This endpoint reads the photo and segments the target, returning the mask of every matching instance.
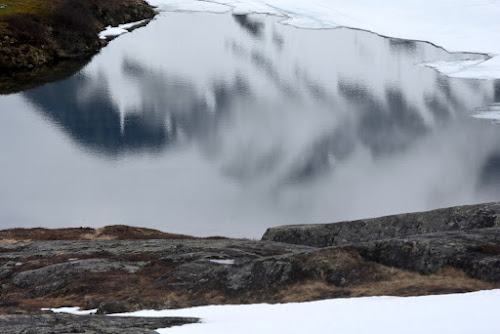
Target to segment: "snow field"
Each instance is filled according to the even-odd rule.
[[[174,316],[197,317],[202,319],[201,323],[157,330],[160,334],[197,333],[209,334],[234,333],[242,334],[269,333],[284,333],[291,334],[318,333],[357,334],[363,333],[378,334],[444,334],[448,333],[459,334],[500,334],[500,289],[461,294],[439,295],[415,297],[369,297],[325,300],[305,303],[236,305],[214,306],[207,306],[175,310],[165,310],[159,311],[149,310],[120,314],[124,316],[142,316],[151,317]]]

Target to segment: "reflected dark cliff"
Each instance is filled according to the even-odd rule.
[[[496,80],[494,85],[495,93],[495,98],[494,96],[495,102],[500,102],[500,80]]]
[[[62,129],[79,144],[93,152],[113,156],[124,153],[145,152],[161,152],[168,147],[176,144],[181,134],[183,140],[195,140],[201,142],[208,139],[211,133],[216,130],[218,120],[230,111],[231,101],[241,99],[250,93],[242,77],[236,77],[230,87],[220,83],[215,83],[212,88],[216,110],[211,111],[204,100],[198,96],[194,85],[181,78],[160,72],[152,74],[148,67],[126,58],[122,66],[122,73],[124,77],[140,82],[140,88],[137,92],[143,102],[140,107],[126,109],[126,113],[121,114],[116,102],[109,95],[106,78],[91,79],[83,75],[76,75],[68,79],[24,92],[23,95],[39,110]]]
[[[263,36],[263,30],[265,26],[263,22],[255,20],[250,19],[247,15],[233,15],[234,20],[246,31],[252,36],[258,38],[262,38]]]
[[[106,86],[97,87],[83,98],[83,90],[87,90],[90,85],[95,84],[82,75],[75,75],[68,79],[56,83],[52,83],[24,92],[24,96],[31,102],[36,105],[37,109],[55,123],[77,142],[86,148],[94,152],[108,154],[112,156],[127,151],[131,152],[138,151],[161,151],[169,142],[171,135],[167,133],[166,128],[161,124],[155,124],[133,114],[127,115],[122,120],[115,104],[106,93]]]
[[[480,175],[479,188],[486,188],[487,190],[496,194],[500,194],[500,153],[498,152],[489,157],[482,166]]]

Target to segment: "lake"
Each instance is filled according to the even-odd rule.
[[[488,201],[500,200],[500,125],[470,117],[475,111],[500,102],[500,81],[451,79],[422,64],[442,60],[470,60],[486,58],[476,54],[451,54],[429,43],[385,38],[368,32],[350,29],[301,29],[281,24],[274,16],[163,12],[147,26],[113,40],[81,70],[69,78],[16,94],[0,96],[0,227],[59,227],[125,224],[199,236],[215,235],[259,238],[268,227],[286,224],[333,222]]]

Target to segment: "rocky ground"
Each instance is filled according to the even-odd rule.
[[[14,315],[0,316],[0,326],[2,334],[45,334],[72,333],[129,334],[151,334],[155,329],[164,328],[198,322],[197,318],[177,318],[173,317],[159,318],[119,317],[109,317],[101,315],[88,315],[80,316],[68,314],[44,314],[35,316],[25,315]]]
[[[269,229],[261,240],[215,238],[198,238],[124,226],[112,226],[96,230],[88,228],[51,230],[43,229],[17,229],[0,231],[0,313],[23,316],[40,313],[41,307],[79,306],[83,308],[97,308],[100,315],[146,308],[174,308],[210,304],[307,301],[327,298],[384,295],[405,296],[463,292],[500,287],[500,203],[493,203],[334,224],[286,226]],[[13,326],[18,320],[0,317],[0,326]],[[53,323],[46,319],[31,316],[43,323]]]
[[[11,93],[32,87],[45,82],[61,79],[73,73],[84,65],[90,57],[99,51],[108,42],[98,38],[98,32],[103,30],[108,25],[116,26],[119,24],[153,18],[156,14],[155,10],[142,0],[4,0],[0,2],[4,7],[0,8],[0,94]]]

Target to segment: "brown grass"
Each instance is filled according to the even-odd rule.
[[[332,285],[322,281],[313,281],[311,280],[288,286],[277,293],[278,299],[282,302],[296,302],[317,300],[329,298],[348,297],[381,296],[387,295],[392,296],[399,296],[403,297],[442,294],[459,293],[482,290],[496,289],[500,288],[500,283],[493,283],[477,280],[469,277],[463,272],[457,269],[449,267],[444,269],[439,270],[436,274],[430,275],[421,275],[416,273],[387,267],[385,268],[390,278],[386,280],[382,280],[375,283],[367,283],[346,287],[340,287]]]
[[[477,250],[478,251],[485,254],[494,255],[500,255],[500,245],[494,244],[485,244],[478,247]]]
[[[133,240],[156,239],[198,239],[195,237],[177,234],[167,233],[152,229],[127,226],[123,225],[116,225],[112,226],[108,226],[97,229],[89,228],[69,228],[57,229],[35,228],[26,229],[20,228],[7,229],[0,231],[0,244],[6,244],[20,242],[58,240]]]

